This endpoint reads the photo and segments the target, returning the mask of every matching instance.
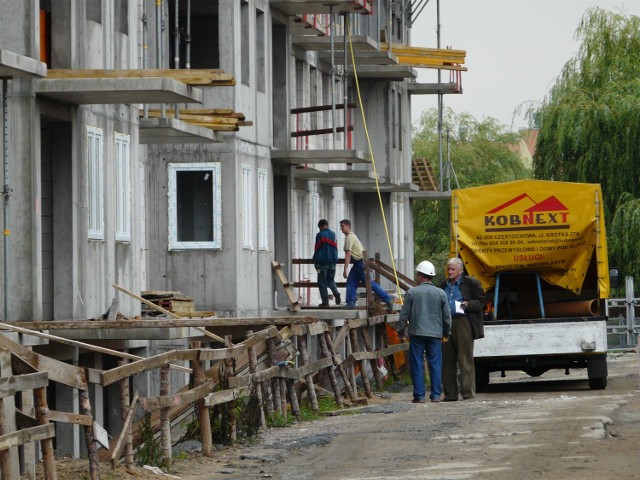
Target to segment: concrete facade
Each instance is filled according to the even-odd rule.
[[[349,217],[370,256],[379,251],[383,262],[392,263],[388,245],[394,246],[397,269],[411,276],[414,262],[412,210],[406,187],[411,181],[411,107],[406,81],[389,81],[380,66],[380,77],[359,81],[360,100],[353,71],[342,77],[343,67],[327,63],[326,55],[292,45],[291,36],[300,32],[300,18],[274,8],[268,0],[192,0],[191,68],[218,68],[235,76],[236,86],[201,87],[202,103],[179,104],[181,108],[229,109],[243,114],[253,125],[217,134],[218,142],[145,144],[140,142],[139,104],[117,103],[118,81],[108,101],[80,96],[87,82],[72,82],[68,101],[37,88],[39,80],[15,77],[3,81],[7,93],[2,126],[8,133],[4,172],[8,196],[0,216],[6,232],[0,258],[0,285],[6,293],[0,300],[1,321],[90,319],[102,315],[117,295],[121,313],[129,317],[140,315],[140,303],[113,290],[114,282],[135,293],[145,290],[178,290],[192,297],[198,310],[214,310],[221,316],[269,316],[287,303],[275,281],[270,262],[282,262],[289,280],[315,279],[313,268],[292,268],[291,259],[312,257],[318,219],[327,218],[342,245],[338,222]],[[185,36],[175,39],[176,0],[160,2],[140,0],[0,0],[0,48],[31,59],[41,60],[54,69],[130,69],[187,67]],[[380,182],[388,188],[379,197],[371,177],[372,163],[293,164],[274,160],[280,150],[371,150]],[[350,32],[379,42],[391,11],[388,0],[381,0],[372,15],[348,14]],[[332,128],[332,110],[292,114],[290,109],[343,104],[346,83],[352,133],[291,136],[296,131]],[[72,347],[49,353],[63,359],[100,368],[102,358],[82,359]],[[67,451],[78,454],[78,428],[69,427],[58,436]],[[386,36],[396,42],[406,42],[409,35],[401,13]],[[140,354],[186,346],[186,338],[162,346],[134,343]],[[207,197],[186,224],[183,202]],[[158,381],[141,382],[140,395],[156,393]],[[301,291],[303,303],[319,304],[316,290]],[[178,3],[178,22],[183,33],[187,0]],[[61,407],[77,406],[77,400],[59,391]],[[335,16],[333,27],[340,36],[347,30],[343,17]],[[100,419],[107,428],[121,423],[116,417]],[[325,24],[304,30],[305,35],[318,35]],[[340,178],[346,174],[363,177],[353,184]],[[336,125],[343,126],[344,110],[337,109]],[[134,348],[133,343],[120,342],[117,348]],[[107,413],[118,411],[107,399]],[[332,94],[331,72],[336,73]]]

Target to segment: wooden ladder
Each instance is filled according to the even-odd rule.
[[[286,294],[289,300],[290,306],[291,311],[300,311],[301,307],[295,295],[293,290],[292,285],[287,279],[282,270],[282,265],[276,261],[272,261],[272,267],[276,276],[282,284]]]
[[[427,158],[412,158],[412,177],[413,183],[419,185],[420,191],[438,191],[438,183],[430,163]]]

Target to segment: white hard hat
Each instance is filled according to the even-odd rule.
[[[431,262],[427,261],[422,261],[417,265],[416,270],[418,272],[423,274],[424,275],[428,276],[433,277],[436,275],[434,266]]]

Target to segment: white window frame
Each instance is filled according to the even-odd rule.
[[[116,197],[115,201],[116,205],[116,230],[115,237],[116,241],[128,242],[131,241],[131,211],[130,170],[130,135],[115,132],[114,137],[114,145],[116,177]]]
[[[405,261],[405,220],[405,203],[401,201],[398,205],[398,216],[399,220],[398,227],[399,247],[399,251],[398,255],[400,261]]]
[[[266,169],[258,168],[257,174],[258,188],[258,248],[262,251],[267,251],[269,247],[268,216],[269,207],[268,194],[268,172]]]
[[[242,189],[241,193],[242,197],[241,205],[242,229],[243,249],[253,249],[253,199],[252,170],[251,166],[242,163],[241,168],[241,181]]]
[[[340,221],[344,219],[344,204],[343,199],[339,198],[334,198],[335,221],[335,225],[334,230],[336,233],[337,241],[339,246],[338,249],[338,258],[344,258],[345,254],[343,249],[341,247],[341,241]]]
[[[392,220],[392,247],[394,259],[397,261],[399,258],[399,250],[398,246],[399,240],[398,215],[398,202],[394,201],[392,203],[392,210],[391,214]]]
[[[309,193],[309,235],[310,251],[313,252],[315,247],[315,238],[317,231],[317,224],[320,219],[319,213],[320,203],[320,197],[318,193]]]
[[[208,162],[206,163],[168,163],[168,222],[169,250],[217,249],[222,249],[221,211],[222,207],[221,186],[221,162]],[[209,171],[213,177],[212,182],[213,234],[213,241],[178,241],[177,196],[177,183],[176,174],[181,171]]]
[[[104,240],[104,234],[104,140],[102,128],[87,126],[87,188],[88,220],[88,238],[94,240]]]

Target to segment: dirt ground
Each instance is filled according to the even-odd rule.
[[[573,371],[567,378],[562,371],[548,372],[536,379],[517,372],[508,372],[505,379],[493,373],[487,390],[471,400],[441,403],[411,404],[411,389],[375,397],[368,406],[343,414],[263,432],[255,444],[234,446],[216,451],[214,458],[206,459],[198,455],[197,444],[185,445],[192,452],[178,454],[171,476],[192,480],[277,478],[282,479],[457,479],[583,479],[588,480],[640,478],[640,356],[635,352],[609,354],[609,384],[606,390],[589,390],[585,372]],[[88,477],[88,460],[58,461],[58,479],[77,480]],[[101,479],[130,480],[139,476],[146,478],[171,478],[140,470],[138,475],[131,475],[122,468],[112,472],[105,464],[101,470]]]

